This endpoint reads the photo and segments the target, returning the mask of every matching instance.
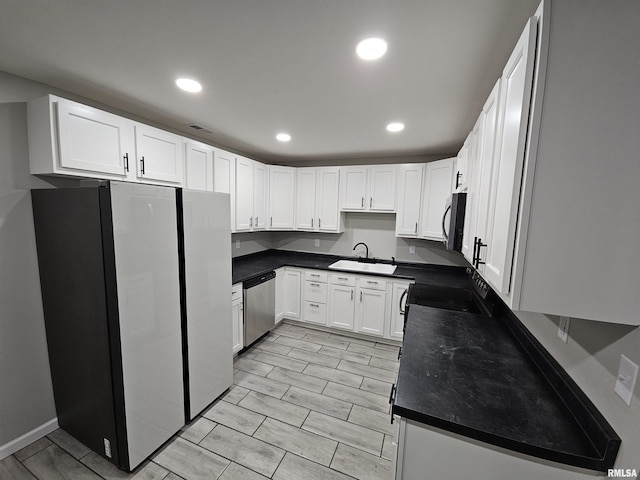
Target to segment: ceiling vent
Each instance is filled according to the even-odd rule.
[[[194,123],[190,123],[192,124],[187,124],[187,126],[195,130],[206,133],[213,133],[213,131],[201,125]]]

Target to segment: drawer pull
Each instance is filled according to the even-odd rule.
[[[376,281],[371,281],[367,280],[368,285],[369,284],[373,284],[378,285],[378,282]]]
[[[310,286],[320,287],[320,284],[316,283],[309,283]]]
[[[338,280],[342,280],[346,281],[349,279],[346,277],[336,277]]]
[[[309,305],[312,307],[317,308],[319,308],[319,305],[317,304],[310,303]]]
[[[315,277],[320,277],[320,275],[318,274],[311,273],[310,276]]]

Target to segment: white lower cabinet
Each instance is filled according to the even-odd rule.
[[[355,289],[356,277],[352,275],[338,274],[331,274],[330,279],[328,299],[328,326],[346,330],[353,331],[354,327],[355,313]]]
[[[375,277],[359,277],[357,282],[356,291],[356,299],[355,332],[378,336],[383,336],[385,323],[385,319],[388,318],[386,305],[387,301],[386,281]]]
[[[276,325],[281,322],[284,316],[284,279],[285,269],[286,268],[282,267],[275,270],[276,275],[275,282],[275,323]]]
[[[404,320],[404,313],[406,306],[407,295],[409,287],[413,282],[396,282],[394,281],[391,288],[391,298],[390,321],[388,322],[389,330],[385,332],[385,336],[392,339],[403,340]]]
[[[287,318],[297,320],[301,319],[301,277],[302,273],[300,269],[285,267],[282,284],[283,293],[282,296],[282,314],[283,318]]]
[[[232,286],[232,336],[233,342],[232,351],[234,355],[244,347],[243,339],[244,327],[243,294],[242,283],[237,283]]]
[[[304,295],[302,320],[306,322],[327,326],[327,284],[328,276],[327,272],[321,271],[304,271],[305,280],[303,289]]]

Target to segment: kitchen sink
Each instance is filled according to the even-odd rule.
[[[394,273],[397,267],[398,266],[382,263],[365,263],[352,260],[340,260],[328,266],[329,269],[347,270],[350,271],[375,274],[384,274],[389,275]]]

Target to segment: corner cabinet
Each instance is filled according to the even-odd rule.
[[[336,167],[322,167],[310,168],[297,168],[296,175],[297,183],[296,204],[297,208],[295,225],[297,230],[331,233],[340,233],[344,231],[344,219],[339,210],[340,169]]]
[[[386,212],[392,213],[396,211],[396,165],[379,165],[377,166],[357,166],[341,167],[341,211]]]
[[[283,318],[287,318],[295,320],[300,320],[301,316],[301,285],[302,271],[299,269],[285,267],[283,275],[283,279],[282,283],[283,293],[281,297],[282,301],[282,314]]]
[[[296,169],[292,167],[272,166],[268,166],[269,184],[269,222],[267,226],[268,230],[293,230],[295,223],[295,203]]]

